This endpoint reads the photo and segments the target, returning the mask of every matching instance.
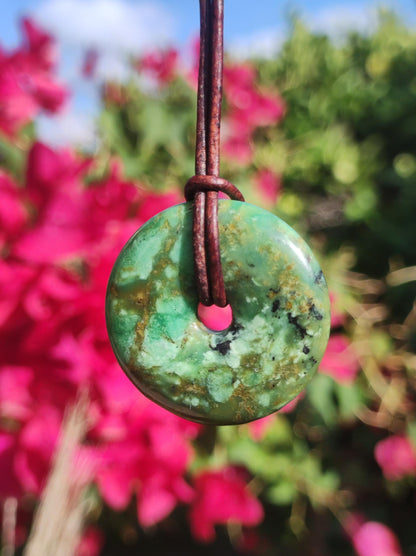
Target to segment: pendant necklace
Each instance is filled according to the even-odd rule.
[[[219,154],[223,61],[223,0],[200,0],[201,33],[198,88],[196,143],[196,173],[185,185],[185,203],[168,208],[144,224],[126,243],[116,261],[109,280],[106,302],[107,329],[114,352],[123,370],[142,393],[163,407],[184,418],[205,424],[222,425],[246,423],[273,413],[295,398],[304,388],[316,372],[328,341],[330,322],[329,296],[322,270],[306,243],[290,226],[272,213],[247,203],[237,188],[219,175]],[[198,303],[223,307],[230,303],[233,317],[229,327],[220,331],[209,330],[198,318]],[[227,195],[231,200],[218,199],[219,190]]]

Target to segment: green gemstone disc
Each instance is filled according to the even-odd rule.
[[[238,424],[261,418],[279,409],[299,394],[313,376],[325,351],[329,333],[330,313],[328,291],[322,271],[309,248],[296,232],[275,215],[252,205],[235,201],[219,200],[219,229],[223,270],[227,296],[233,311],[233,322],[227,330],[214,332],[201,323],[197,316],[198,302],[195,289],[192,243],[192,205],[188,203],[172,207],[158,214],[135,233],[122,250],[115,264],[109,281],[106,304],[107,327],[111,343],[120,365],[134,383],[147,397],[178,415],[198,422],[216,424]]]

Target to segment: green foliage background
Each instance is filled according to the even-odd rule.
[[[245,168],[224,159],[221,174],[241,188],[249,201],[258,202],[250,182],[258,167],[267,166],[282,175],[284,189],[275,211],[310,240],[321,259],[331,290],[337,294],[339,308],[348,314],[344,328],[359,356],[362,371],[352,385],[341,385],[325,374],[318,375],[294,413],[277,415],[262,441],[256,442],[245,427],[224,427],[214,431],[208,430],[199,445],[196,465],[230,462],[245,465],[253,475],[253,487],[267,506],[266,518],[261,530],[265,540],[259,553],[269,554],[348,555],[354,553],[341,526],[351,512],[361,512],[366,518],[388,524],[398,536],[405,554],[416,554],[414,477],[392,482],[385,479],[374,457],[374,444],[391,434],[406,434],[416,442],[415,400],[416,376],[416,35],[390,13],[383,13],[376,31],[366,37],[353,32],[340,43],[309,31],[300,21],[293,21],[290,35],[275,60],[256,59],[259,86],[278,90],[287,103],[287,114],[279,126],[257,129],[254,162]],[[181,187],[193,173],[195,93],[181,77],[155,95],[144,94],[133,82],[121,87],[127,101],[123,106],[108,102],[101,116],[103,168],[110,153],[121,156],[128,174],[155,188]]]

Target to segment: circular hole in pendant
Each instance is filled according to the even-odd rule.
[[[198,317],[201,322],[208,328],[215,331],[219,331],[227,329],[231,325],[233,316],[232,310],[230,304],[222,308],[216,305],[208,306],[199,303],[198,308]]]

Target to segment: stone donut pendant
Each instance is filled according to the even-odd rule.
[[[109,280],[106,303],[106,315],[109,337],[116,356],[123,370],[144,395],[175,414],[197,422],[217,425],[245,423],[271,414],[292,400],[312,378],[324,353],[329,335],[330,313],[328,290],[321,270],[309,247],[291,227],[271,213],[250,204],[220,199],[218,216],[222,263],[227,294],[233,313],[232,325],[222,331],[211,331],[197,317],[198,302],[195,285],[192,246],[192,203],[187,203],[174,206],[158,214],[141,227],[125,245],[114,266]]]

